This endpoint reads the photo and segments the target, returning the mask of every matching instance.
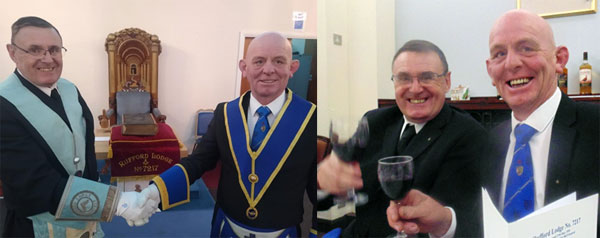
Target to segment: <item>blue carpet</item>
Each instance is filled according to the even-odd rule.
[[[106,238],[119,237],[209,237],[214,205],[215,203],[204,183],[199,178],[191,187],[190,202],[165,211],[154,214],[144,226],[138,227],[129,227],[123,218],[115,216],[112,222],[101,224]]]

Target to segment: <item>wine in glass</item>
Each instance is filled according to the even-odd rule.
[[[346,120],[338,119],[332,121],[330,127],[330,139],[333,151],[342,161],[349,163],[356,161],[355,152],[356,148],[365,148],[367,143],[369,132],[367,118],[362,118],[358,125],[357,129],[355,131],[351,129],[350,125]],[[354,189],[352,188],[347,191],[346,197],[338,197],[334,199],[335,203],[339,205],[349,201],[353,201],[358,206],[365,204],[368,200],[367,194],[356,194]]]
[[[378,179],[385,194],[392,200],[399,201],[405,196],[412,187],[414,170],[413,158],[410,156],[399,155],[401,156],[392,156],[383,158],[378,161]],[[405,238],[408,236],[402,231],[397,233],[396,237],[401,238]]]

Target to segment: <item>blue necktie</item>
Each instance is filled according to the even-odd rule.
[[[268,123],[267,117],[271,112],[269,108],[265,106],[261,106],[257,111],[259,115],[259,117],[255,125],[251,143],[251,150],[256,151],[265,137],[268,132],[270,128],[269,121]]]
[[[533,176],[533,169],[530,146],[528,142],[537,131],[533,128],[525,124],[521,124],[516,127],[514,133],[515,133],[516,141],[513,158],[511,164],[508,177],[505,195],[503,215],[507,222],[511,222],[525,216],[534,211],[535,197],[535,188]]]

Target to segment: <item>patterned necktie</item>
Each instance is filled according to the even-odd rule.
[[[505,194],[503,215],[507,222],[512,222],[534,211],[535,197],[535,188],[533,176],[533,169],[530,146],[528,142],[537,131],[533,128],[525,124],[521,124],[516,127],[514,132],[516,139],[514,154],[509,171]]]
[[[412,138],[416,134],[415,127],[413,124],[408,124],[404,130],[404,131],[401,136],[397,146],[397,153],[402,153],[405,149]]]
[[[257,111],[259,115],[259,117],[255,125],[251,143],[251,150],[256,151],[265,137],[270,128],[269,121],[268,123],[267,117],[271,112],[269,108],[265,106],[261,106]]]

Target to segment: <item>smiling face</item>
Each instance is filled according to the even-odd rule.
[[[436,117],[439,113],[444,104],[445,98],[445,94],[449,89],[451,84],[450,71],[444,74],[444,68],[439,56],[435,52],[431,51],[421,52],[406,51],[399,54],[393,64],[393,75],[408,75],[412,77],[412,83],[404,85],[394,80],[396,103],[404,115],[409,121],[417,123],[424,123]],[[443,74],[443,76],[437,78],[426,84],[420,83],[415,76],[419,76],[431,72],[437,74]]]
[[[42,57],[36,57],[29,54],[18,48],[13,45],[9,44],[7,49],[11,58],[25,78],[34,84],[40,86],[49,87],[59,79],[62,71],[62,55],[60,54],[53,57],[47,52]],[[55,47],[62,47],[62,41],[58,33],[52,28],[44,28],[29,26],[20,29],[14,37],[14,44],[23,49],[29,51],[33,49],[49,49]]]
[[[556,74],[561,72],[568,59],[568,50],[564,46],[555,47],[551,28],[543,19],[536,15],[525,11],[510,11],[501,17],[493,27],[489,37],[490,58],[486,60],[487,70],[492,79],[492,83],[514,113],[515,117],[520,120],[524,120],[553,94],[557,88]]]
[[[292,60],[292,54],[291,45],[288,40],[277,33],[265,33],[255,38],[248,47],[245,59],[241,60],[239,64],[240,69],[249,82],[252,94],[261,104],[265,105],[269,103],[279,96],[284,91],[287,86],[289,79],[298,68],[299,64],[298,60]]]

